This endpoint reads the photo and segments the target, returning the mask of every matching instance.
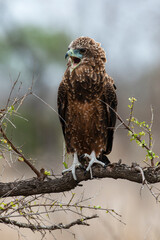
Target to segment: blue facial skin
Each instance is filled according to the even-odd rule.
[[[79,53],[81,52],[78,52],[81,50],[77,49],[69,49],[66,54],[65,56],[65,60],[68,56],[75,57],[81,59],[82,59],[83,55]]]

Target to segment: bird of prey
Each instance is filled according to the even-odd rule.
[[[112,148],[113,137],[116,120],[117,99],[116,94],[116,88],[113,80],[106,72],[105,67],[106,57],[105,52],[100,43],[88,37],[79,37],[70,43],[65,58],[68,58],[67,68],[59,87],[58,92],[58,112],[66,145],[67,153],[73,154],[73,163],[71,167],[62,172],[71,171],[74,179],[77,180],[75,168],[80,165],[81,159],[86,158],[89,162],[86,171],[90,171],[92,176],[91,166],[95,163],[101,164],[103,166],[109,162],[107,155],[111,152]]]

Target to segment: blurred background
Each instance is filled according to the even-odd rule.
[[[88,36],[101,43],[106,52],[107,60],[106,69],[108,74],[114,78],[117,87],[118,103],[118,112],[124,120],[129,117],[128,98],[134,96],[137,100],[135,107],[135,116],[141,121],[151,122],[151,106],[153,106],[154,114],[153,132],[154,144],[153,149],[156,154],[160,153],[159,146],[160,124],[160,86],[160,0],[138,0],[131,1],[123,0],[118,1],[100,0],[96,1],[60,0],[29,0],[25,3],[19,0],[0,0],[0,102],[0,109],[5,105],[12,85],[20,73],[21,89],[25,92],[31,85],[34,77],[34,92],[56,110],[57,89],[66,67],[64,57],[70,42],[80,36]],[[98,236],[101,240],[108,239],[121,239],[125,240],[136,239],[160,239],[160,233],[159,227],[160,215],[159,206],[144,188],[141,198],[139,194],[140,185],[133,183],[105,179],[100,181],[96,180],[84,184],[87,194],[93,196],[98,190],[99,194],[94,199],[98,204],[107,207],[114,208],[122,214],[127,225],[125,226],[107,216],[101,216],[101,220],[92,220],[90,228],[82,227],[74,227],[73,231],[78,239],[92,239]],[[11,131],[13,140],[17,146],[22,146],[24,152],[28,158],[32,158],[38,168],[52,169],[56,173],[61,173],[63,167],[62,163],[63,147],[63,137],[57,114],[41,101],[33,96],[29,96],[19,110],[20,114],[29,121],[19,118],[15,118],[14,123],[17,127]],[[135,161],[141,163],[145,157],[145,151],[129,140],[126,130],[120,127],[115,131],[114,147],[109,159],[113,162],[122,159],[123,163],[130,164]],[[2,180],[9,181],[24,174],[28,177],[33,175],[28,168],[21,163],[14,163],[11,168],[6,164]],[[0,233],[4,240],[12,239],[17,239],[17,233],[8,230]],[[72,235],[65,232],[61,234],[56,232],[57,239],[73,239]],[[34,239],[35,235],[28,233],[29,239]],[[80,194],[81,189],[75,190]],[[0,166],[4,165],[3,159]],[[48,235],[48,239],[53,239]]]

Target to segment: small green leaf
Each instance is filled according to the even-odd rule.
[[[98,205],[93,207],[96,209],[100,209],[102,207]]]
[[[139,136],[145,136],[145,132],[144,131],[140,131],[142,132],[139,132]]]
[[[7,143],[7,140],[5,139],[1,139],[0,141],[5,144]]]
[[[46,175],[50,176],[51,175],[50,171],[45,170],[44,173]]]
[[[52,205],[53,207],[57,201],[54,201]]]
[[[24,162],[24,160],[21,156],[20,158],[19,156],[18,161],[23,162]]]
[[[128,136],[132,136],[133,133],[130,131],[128,131]]]
[[[68,166],[66,162],[64,160],[63,164],[66,170],[68,167]]]
[[[159,162],[158,160],[155,165],[156,166],[158,166]]]

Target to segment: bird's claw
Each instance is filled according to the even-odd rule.
[[[94,163],[97,163],[103,166],[104,167],[105,167],[105,163],[103,163],[103,162],[98,160],[96,157],[94,150],[90,155],[88,154],[84,154],[83,153],[84,157],[88,157],[90,160],[90,161],[84,173],[85,176],[90,170],[91,179],[92,178],[93,178],[92,172],[92,168],[91,168]]]
[[[78,161],[78,157],[76,152],[75,151],[74,156],[73,163],[71,167],[67,169],[64,169],[62,172],[63,175],[65,172],[71,171],[72,173],[72,175],[75,181],[77,181],[76,172],[75,174],[76,167],[78,167],[82,164]]]

